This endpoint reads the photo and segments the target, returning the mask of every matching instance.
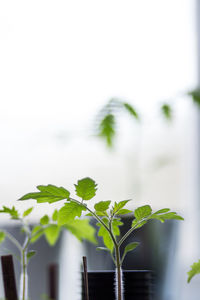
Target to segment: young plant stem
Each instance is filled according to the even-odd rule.
[[[114,244],[115,252],[115,263],[117,272],[116,289],[116,300],[123,300],[123,293],[122,278],[121,265],[120,248],[120,244],[118,243],[117,242],[114,235],[112,231],[112,216],[111,219],[109,221],[109,226],[106,225],[96,213],[95,213],[84,204],[72,198],[70,198],[70,201],[74,202],[82,206],[88,210],[98,222],[100,222],[109,233],[112,240]]]
[[[117,276],[116,281],[117,286],[116,289],[116,299],[119,300],[123,300],[123,288],[122,284],[123,286],[122,277],[121,266],[120,253],[120,249],[118,245],[116,246],[115,247],[116,264],[117,275],[116,273]]]

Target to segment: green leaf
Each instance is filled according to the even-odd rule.
[[[101,223],[97,223],[97,224],[100,228],[98,232],[98,236],[102,237],[103,239],[104,245],[108,248],[111,253],[113,252],[114,246],[112,239],[109,234],[109,233],[104,227]]]
[[[132,227],[135,227],[135,229],[141,228],[143,226],[148,222],[145,220],[141,222],[141,220],[134,219],[132,223]]]
[[[100,228],[98,234],[99,237],[100,235],[103,239],[104,245],[109,249],[112,254],[114,247],[114,245],[112,239],[110,236],[109,232],[106,229],[101,223],[97,223],[97,227],[98,225]],[[119,226],[123,225],[123,223],[118,219],[114,219],[112,223],[112,229],[114,236],[119,236],[120,234]],[[102,218],[102,220],[108,227],[108,220],[106,218]]]
[[[187,271],[188,277],[187,282],[189,283],[193,277],[197,274],[200,274],[200,259],[197,263],[196,261],[192,266],[191,264],[191,269],[188,273]]]
[[[49,219],[48,215],[43,216],[40,220],[40,224],[42,225],[46,225],[49,224]]]
[[[172,118],[172,109],[170,105],[168,104],[163,104],[161,107],[161,111],[166,119],[169,120],[173,119]]]
[[[11,209],[5,206],[4,205],[2,210],[0,210],[0,213],[8,213],[11,217],[13,219],[19,219],[19,214],[17,210],[16,210],[14,206],[11,208]]]
[[[139,120],[139,116],[137,112],[134,108],[133,106],[128,103],[123,103],[124,108],[126,109],[128,113],[136,119]]]
[[[140,220],[147,217],[151,215],[152,211],[151,207],[149,205],[145,205],[140,207],[139,206],[136,210],[135,208],[134,214],[136,219],[139,220]]]
[[[58,209],[54,210],[52,217],[53,222],[54,221],[57,221],[58,219],[58,210],[56,210]]]
[[[162,223],[166,220],[174,219],[177,220],[184,220],[184,218],[180,216],[175,212],[170,212],[161,214],[156,213],[152,214],[149,218],[150,219],[156,219],[162,222]]]
[[[93,198],[96,195],[97,185],[94,180],[88,177],[78,180],[77,184],[75,184],[76,194],[84,200],[89,200]]]
[[[127,214],[132,213],[132,211],[127,209],[121,209],[115,214],[118,215],[123,215]]]
[[[194,90],[189,92],[188,95],[190,95],[192,98],[194,103],[197,104],[197,105],[200,109],[200,89],[196,89]]]
[[[33,207],[30,208],[24,211],[23,216],[24,217],[28,216],[32,211],[33,209]]]
[[[56,245],[55,244],[59,237],[60,233],[60,227],[54,224],[52,224],[50,225],[44,229],[44,234],[46,239],[50,246]]]
[[[38,225],[34,227],[31,234],[32,238],[31,236],[31,243],[35,243],[43,234],[44,232],[44,228],[43,230],[42,226]]]
[[[108,248],[104,247],[97,247],[96,250],[101,251],[105,251],[110,252],[110,250]]]
[[[5,232],[1,231],[0,232],[0,244],[3,243],[4,239],[5,241],[6,236]]]
[[[35,256],[36,252],[37,251],[31,250],[27,253],[27,257],[28,261],[34,256]]]
[[[65,228],[69,230],[72,234],[76,236],[77,239],[81,241],[84,239],[96,244],[95,234],[95,230],[94,227],[89,224],[89,220],[88,219],[78,220],[80,219],[76,219],[71,222],[65,225]]]
[[[77,217],[81,217],[82,211],[84,211],[87,209],[84,206],[75,202],[69,202],[65,204],[64,207],[61,208],[58,213],[58,225],[60,226],[68,223],[74,220],[76,216]]]
[[[170,209],[168,208],[163,208],[165,209],[161,209],[155,212],[154,214],[160,214],[165,213],[170,211]]]
[[[95,204],[94,207],[96,211],[100,211],[103,212],[107,210],[108,209],[111,202],[110,200],[108,201],[101,201]]]
[[[29,193],[20,198],[19,200],[26,200],[33,199],[37,200],[38,203],[45,203],[43,202],[53,203],[64,199],[68,199],[70,194],[65,188],[61,187],[57,187],[53,185],[48,185],[46,186],[40,185],[36,187],[40,192]]]
[[[106,142],[108,147],[112,147],[113,143],[113,140],[116,133],[116,124],[114,115],[109,113],[104,116],[104,117],[101,121],[99,125],[99,136],[103,138],[105,138]]]
[[[124,251],[125,253],[125,254],[135,249],[139,244],[138,242],[133,242],[131,243],[130,243],[126,246]]]
[[[117,203],[117,202],[114,203],[114,207],[113,212],[116,213],[126,205],[130,200],[124,200]]]

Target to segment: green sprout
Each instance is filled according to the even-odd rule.
[[[10,233],[6,230],[0,230],[0,244],[3,243],[6,238],[12,242],[16,247],[20,255],[13,254],[21,263],[20,293],[20,300],[28,300],[28,276],[27,274],[28,264],[30,260],[36,253],[36,251],[29,249],[31,244],[35,243],[38,239],[44,236],[49,245],[52,246],[56,243],[63,229],[67,229],[81,241],[85,239],[93,243],[96,243],[95,236],[94,238],[95,231],[93,227],[89,224],[89,220],[75,220],[63,226],[57,225],[58,213],[56,209],[51,216],[45,215],[40,219],[39,224],[31,226],[27,219],[33,210],[33,207],[31,207],[26,210],[21,214],[19,212],[14,206],[11,208],[4,206],[0,213],[4,213],[9,215],[11,219],[18,221],[21,227],[21,231],[22,231],[24,235],[24,240],[22,244]],[[50,202],[50,197],[48,193],[48,199]],[[70,195],[65,194],[66,197]],[[55,201],[55,197],[53,200]]]
[[[151,206],[149,205],[140,206],[133,211],[125,207],[130,200],[125,200],[112,204],[110,200],[97,202],[92,209],[87,205],[87,201],[91,200],[96,195],[97,185],[93,179],[87,177],[80,180],[75,185],[75,191],[78,199],[71,198],[69,191],[62,187],[57,187],[52,185],[42,186],[38,187],[38,192],[26,194],[20,200],[36,199],[38,203],[48,202],[51,203],[61,200],[66,200],[63,207],[58,212],[58,216],[57,220],[58,226],[68,226],[72,223],[70,222],[79,221],[84,211],[88,211],[87,216],[92,216],[97,222],[98,228],[98,235],[102,237],[105,247],[98,247],[97,250],[104,250],[109,252],[116,266],[116,300],[123,300],[122,271],[122,265],[127,253],[134,250],[139,244],[138,242],[134,241],[127,245],[123,253],[120,251],[121,246],[126,240],[136,229],[140,228],[151,220],[158,220],[163,223],[167,220],[173,219],[178,220],[182,220],[184,219],[175,212],[173,212],[168,208],[166,208],[153,212]],[[134,213],[132,224],[128,231],[120,238],[120,228],[123,224],[121,217],[123,215],[132,214]]]

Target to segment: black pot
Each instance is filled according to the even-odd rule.
[[[144,270],[136,270],[132,271],[123,271],[124,293],[124,300],[153,300],[153,278],[152,271]],[[115,300],[115,271],[88,271],[89,293],[89,300]],[[83,273],[82,275],[82,300],[85,300],[85,290],[84,286]]]

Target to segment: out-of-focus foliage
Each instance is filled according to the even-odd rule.
[[[97,136],[103,138],[107,145],[110,149],[114,144],[115,136],[117,135],[118,121],[120,114],[128,113],[135,120],[139,121],[141,119],[136,109],[132,104],[117,98],[112,98],[103,108],[99,113],[96,120],[96,130]],[[174,97],[170,103],[165,102],[160,106],[159,110],[161,114],[166,120],[170,121],[174,118],[173,114],[174,110],[174,105],[176,102],[176,97]],[[198,88],[182,94],[180,95],[185,96],[189,96],[190,100],[191,98],[195,104],[200,108],[200,88]]]
[[[172,107],[168,104],[166,103],[161,106],[161,111],[163,115],[167,120],[171,120],[172,118]]]
[[[139,119],[139,115],[137,111],[131,104],[124,101],[116,98],[112,98],[103,108],[99,113],[97,118],[96,125],[97,136],[101,137],[105,140],[108,147],[112,147],[117,131],[117,122],[118,118],[121,113],[126,113],[130,115],[133,119],[138,121]]]
[[[189,283],[193,277],[197,274],[200,274],[200,260],[197,262],[193,263],[193,266],[192,264],[190,271],[186,274],[188,274],[188,281],[187,279],[188,283]]]

